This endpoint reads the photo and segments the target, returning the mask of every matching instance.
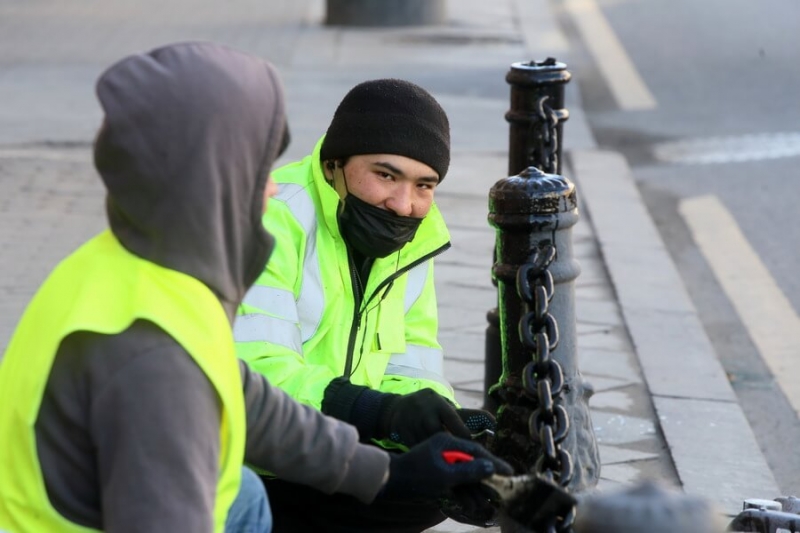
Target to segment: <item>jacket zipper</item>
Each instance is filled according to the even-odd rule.
[[[348,249],[348,259],[352,284],[354,289],[355,300],[354,317],[350,332],[348,343],[347,354],[343,377],[350,379],[354,355],[354,349],[358,331],[360,327],[360,319],[362,314],[361,307],[363,297],[356,269],[351,254]],[[365,309],[369,304],[381,291],[385,287],[406,272],[418,265],[442,253],[451,247],[451,243],[447,242],[437,249],[421,257],[415,261],[396,271],[381,282],[364,305]]]
[[[352,323],[348,342],[346,362],[343,376],[349,381],[352,370],[353,356],[354,348],[358,330],[360,326],[361,308],[361,303],[363,299],[361,285],[356,266],[350,250],[348,248],[348,264],[350,272],[351,283],[354,293],[354,318]]]

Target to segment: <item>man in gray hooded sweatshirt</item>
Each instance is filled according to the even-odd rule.
[[[441,433],[400,455],[390,455],[376,447],[359,444],[355,428],[298,404],[234,357],[231,327],[237,306],[268,260],[274,240],[262,227],[270,167],[288,141],[281,86],[273,68],[261,59],[211,43],[182,43],[127,57],[105,71],[96,86],[105,117],[95,143],[95,165],[107,189],[108,228],[60,263],[38,291],[19,323],[0,367],[0,531],[30,531],[199,532],[221,531],[239,486],[243,461],[292,481],[352,495],[368,503],[380,493],[396,498],[437,497],[456,485],[476,483],[496,472],[510,474],[510,467],[476,444]],[[464,451],[476,460],[452,464],[444,459],[444,450]]]

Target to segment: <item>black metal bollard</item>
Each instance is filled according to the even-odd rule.
[[[501,343],[502,347],[502,375],[489,394],[500,399],[497,434],[492,449],[513,465],[518,472],[534,471],[548,475],[556,482],[572,491],[579,491],[595,485],[599,477],[599,457],[588,408],[588,398],[593,390],[583,382],[577,367],[574,282],[580,270],[572,251],[571,228],[579,219],[575,186],[563,176],[544,173],[532,166],[518,175],[499,180],[490,190],[489,223],[497,229],[496,260],[493,270],[498,286]]]
[[[510,96],[510,108],[505,117],[510,124],[509,139],[509,177],[518,174],[528,166],[534,166],[547,173],[554,174],[561,174],[561,156],[563,140],[563,123],[569,119],[568,110],[564,108],[565,86],[571,78],[565,64],[558,62],[552,57],[540,62],[513,63],[505,78],[511,87]]]
[[[564,107],[564,90],[571,77],[564,64],[552,58],[539,62],[513,63],[505,78],[510,86],[510,108],[505,117],[509,124],[509,159],[508,176],[515,176],[531,165],[550,174],[561,174],[561,148],[563,137],[563,124],[570,115]],[[499,310],[495,308],[487,312],[488,324],[485,335],[484,408],[494,413],[499,405],[499,400],[489,395],[490,387],[498,382],[502,368],[501,361],[502,357],[499,330],[496,325],[499,321]]]
[[[446,20],[446,0],[327,0],[325,25],[357,26],[378,26],[382,27],[443,24]]]

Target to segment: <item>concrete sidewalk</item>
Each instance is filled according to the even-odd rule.
[[[404,77],[431,90],[451,118],[453,149],[451,169],[436,198],[451,229],[453,248],[436,262],[446,372],[463,404],[476,407],[482,403],[485,314],[497,304],[490,271],[494,234],[486,222],[488,189],[506,173],[508,126],[503,117],[509,105],[505,75],[511,63],[552,56],[569,64],[570,50],[545,0],[451,0],[446,26],[386,29],[327,28],[321,25],[324,0],[238,1],[219,7],[212,1],[173,0],[167,12],[162,1],[144,0],[133,5],[95,0],[74,0],[68,3],[0,4],[0,295],[0,346],[4,346],[26,302],[56,261],[105,225],[101,186],[92,169],[89,145],[100,118],[92,83],[103,68],[122,55],[179,39],[213,39],[264,56],[278,65],[285,83],[293,141],[281,163],[306,155],[325,129],[339,100],[356,82],[379,77]],[[565,175],[577,183],[583,217],[572,233],[581,273],[576,284],[580,369],[597,391],[590,404],[602,461],[600,490],[646,478],[657,478],[718,502],[730,514],[737,513],[744,497],[772,498],[781,495],[665,247],[640,198],[625,160],[617,154],[597,150],[581,109],[575,80],[566,94],[570,118],[564,127]],[[474,528],[447,521],[431,531],[470,531]]]

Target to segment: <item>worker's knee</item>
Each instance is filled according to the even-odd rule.
[[[269,533],[272,528],[272,516],[266,492],[262,482],[254,472],[247,468],[242,468],[242,479],[239,492],[229,512],[225,526],[225,533]]]

